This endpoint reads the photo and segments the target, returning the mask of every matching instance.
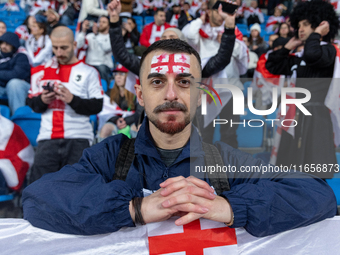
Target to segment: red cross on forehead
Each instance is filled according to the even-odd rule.
[[[182,67],[179,69],[183,72],[185,71],[184,67],[189,68],[190,68],[190,64],[188,64],[183,61],[179,62],[175,62],[175,54],[171,54],[167,56],[169,56],[169,61],[167,62],[161,62],[166,56],[166,54],[163,54],[158,57],[157,58],[158,62],[156,63],[151,64],[151,68],[155,68],[157,67],[156,71],[158,72],[162,70],[158,69],[159,67],[166,66],[168,67],[168,73],[174,73],[173,68],[175,66]],[[183,55],[181,56],[185,58],[185,56]]]
[[[205,248],[217,247],[229,245],[233,245],[237,244],[236,234],[235,229],[228,228],[226,227],[202,230],[200,224],[200,220],[196,220],[192,222],[183,226],[183,233],[165,235],[149,237],[149,251],[150,255],[173,253],[177,252],[181,252],[185,251],[187,255],[203,255]],[[202,237],[204,239],[206,236],[206,240],[202,241]]]

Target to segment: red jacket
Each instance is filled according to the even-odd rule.
[[[166,23],[164,25],[160,26],[157,26],[154,22],[145,26],[142,33],[140,37],[140,44],[146,47],[148,47],[153,43],[156,41],[160,40],[161,36],[166,29],[172,27],[170,24]]]

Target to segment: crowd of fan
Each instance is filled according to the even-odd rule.
[[[49,36],[55,27],[64,26],[69,26],[76,34],[75,40],[77,44],[77,58],[96,68],[101,78],[107,85],[114,84],[106,93],[110,99],[108,104],[118,104],[120,110],[127,111],[135,110],[136,114],[132,115],[128,114],[126,118],[114,116],[106,117],[105,121],[99,127],[98,134],[100,139],[116,133],[124,133],[131,137],[135,136],[138,129],[138,121],[141,113],[138,109],[138,104],[133,94],[125,89],[128,74],[130,70],[129,66],[124,67],[115,62],[110,42],[110,20],[109,13],[101,1],[93,0],[74,1],[64,0],[53,1],[43,0],[22,0],[19,5],[14,0],[9,0],[2,8],[2,12],[6,12],[9,20],[12,12],[24,12],[27,16],[23,24],[17,27],[13,33],[6,32],[6,20],[0,21],[1,59],[8,57],[10,61],[0,61],[0,96],[7,96],[12,115],[19,108],[26,105],[26,99],[30,88],[31,68],[46,64],[53,56],[51,40]],[[154,42],[161,39],[164,31],[170,28],[179,28],[174,30],[175,38],[184,38],[189,35],[180,31],[197,19],[207,22],[209,18],[207,14],[209,8],[209,2],[202,0],[194,0],[190,3],[183,0],[174,0],[170,2],[161,0],[138,0],[134,1],[121,1],[122,7],[120,14],[121,30],[126,50],[131,54],[139,56]],[[235,0],[238,7],[236,14],[236,29],[238,36],[243,33],[243,43],[249,51],[247,72],[239,72],[239,77],[252,78],[260,57],[268,52],[283,47],[294,34],[294,29],[290,27],[289,14],[294,6],[299,1],[268,1],[268,10],[264,11],[265,1],[247,1]],[[154,19],[154,23],[145,24],[144,29],[136,19],[142,16],[145,22],[151,15]],[[224,29],[216,33],[216,40],[220,43]],[[204,33],[208,31],[200,31],[201,36],[215,36]],[[113,113],[118,108],[111,108]],[[262,14],[266,12],[272,16]],[[156,32],[153,26],[157,27]]]

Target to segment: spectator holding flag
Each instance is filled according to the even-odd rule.
[[[323,178],[332,178],[333,174],[330,165],[337,164],[334,145],[339,145],[340,125],[339,98],[340,94],[338,80],[340,73],[339,50],[331,43],[338,32],[339,24],[338,18],[331,4],[323,1],[302,2],[295,7],[290,17],[291,24],[296,30],[295,36],[281,49],[273,52],[268,56],[266,67],[271,74],[291,76],[290,86],[308,89],[311,94],[311,99],[304,106],[311,115],[305,115],[300,109],[290,106],[285,119],[295,119],[299,123],[293,128],[282,127],[281,136],[277,135],[277,143],[272,152],[272,163],[290,165],[326,164],[327,171],[313,173]],[[293,49],[303,46],[302,52],[290,54]],[[301,96],[297,93],[296,98]]]
[[[308,225],[335,215],[336,211],[336,200],[332,190],[323,180],[298,172],[294,173],[272,173],[272,174],[229,172],[227,176],[221,171],[221,176],[201,177],[201,179],[189,175],[191,167],[207,165],[207,145],[220,159],[222,164],[235,166],[238,170],[243,166],[259,166],[266,163],[244,152],[234,149],[220,141],[215,146],[202,143],[198,131],[192,124],[196,109],[201,104],[200,91],[195,80],[201,78],[201,66],[199,54],[185,42],[177,39],[157,41],[147,49],[142,56],[140,72],[141,84],[135,86],[138,101],[145,108],[146,116],[135,140],[131,140],[122,134],[110,137],[92,147],[85,150],[82,157],[78,163],[66,166],[58,172],[46,175],[26,188],[23,194],[24,216],[33,226],[56,232],[86,235],[102,234],[116,231],[124,227],[133,227],[150,223],[165,221],[175,215],[181,216],[174,222],[178,227],[201,218],[224,223],[232,228],[243,227],[251,234],[257,236],[265,236]],[[143,197],[143,188],[152,191],[149,196]],[[214,191],[210,185],[215,187],[217,196]]]

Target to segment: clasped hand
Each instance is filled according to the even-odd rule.
[[[179,177],[171,178],[160,184],[161,188],[151,195],[144,198],[142,203],[141,210],[145,223],[164,221],[173,216],[181,216],[175,222],[176,225],[183,225],[200,218],[208,219],[220,222],[230,222],[232,218],[232,211],[229,203],[224,198],[214,194],[214,189],[209,186],[206,182],[191,176],[187,178],[181,176]]]

